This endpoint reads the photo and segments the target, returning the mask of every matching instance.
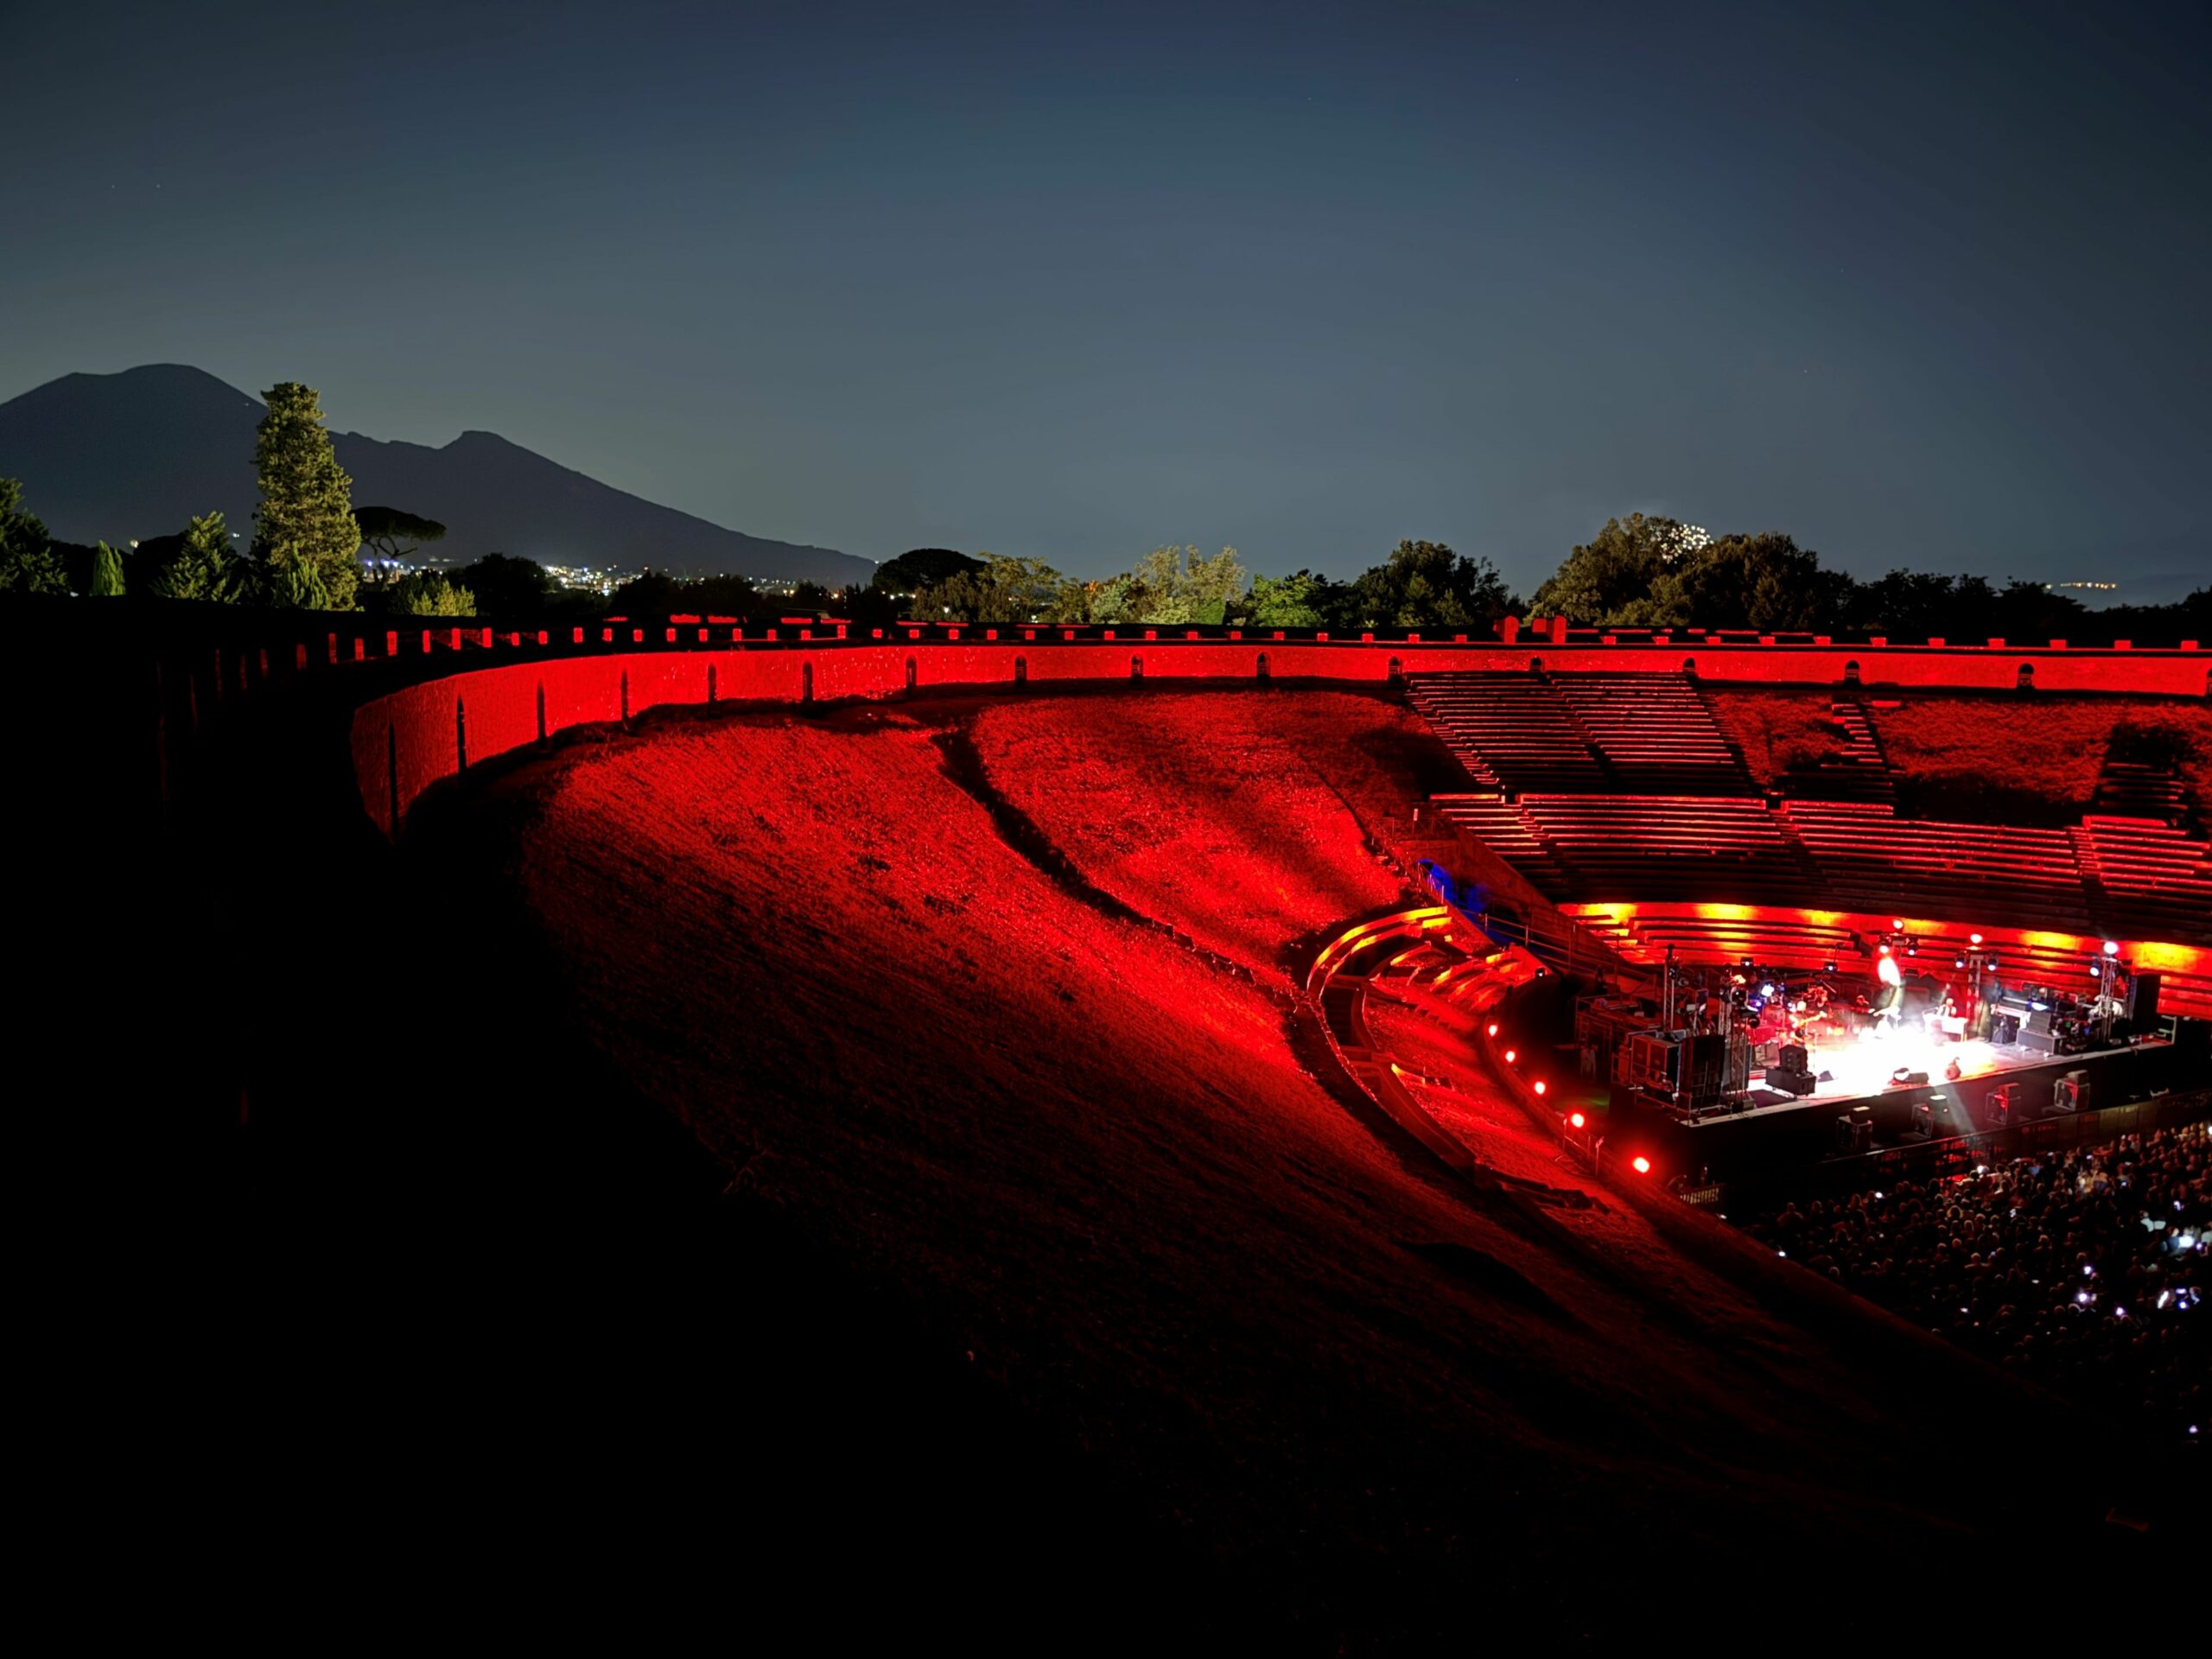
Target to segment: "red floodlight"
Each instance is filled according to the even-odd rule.
[[[1487,1027],[1487,1034],[1494,1039],[1498,1034],[1499,1027],[1497,1023],[1493,1022]]]
[[[1651,1168],[1650,1160],[1645,1156],[1638,1154],[1631,1161],[1631,1167],[1639,1174],[1648,1174]]]
[[[1516,1050],[1510,1048],[1505,1052],[1504,1058],[1508,1064],[1516,1063],[1517,1057]]]
[[[1534,1085],[1534,1091],[1539,1096],[1543,1096],[1547,1090],[1547,1084],[1541,1080],[1537,1080]]]
[[[1969,942],[1971,945],[1978,947],[1983,944],[1984,937],[1980,932],[1972,932],[1969,936]]]
[[[1586,1116],[1579,1110],[1568,1114],[1569,1127],[1579,1131],[1586,1126]]]

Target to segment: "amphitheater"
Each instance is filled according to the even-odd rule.
[[[986,1599],[993,1639],[1178,1630],[1335,1649],[1405,1645],[1463,1626],[1478,1601],[1500,1629],[1589,1641],[1711,1603],[1713,1565],[1733,1564],[1746,1620],[1826,1594],[1840,1558],[1999,1570],[2032,1534],[2082,1561],[2145,1570],[2175,1534],[2158,1455],[2110,1425],[1851,1297],[1694,1206],[1563,1156],[1560,1115],[1590,1091],[1545,1024],[1592,971],[1630,984],[1659,959],[1819,967],[1903,926],[1935,958],[1980,935],[2027,971],[2074,976],[2106,942],[2162,980],[2167,1014],[2212,1019],[2212,653],[1507,626],[1501,639],[1056,627],[742,630],[694,618],[547,632],[477,627],[211,639],[103,695],[140,724],[130,787],[232,896],[164,925],[264,1001],[311,963],[332,1006],[395,1009],[422,1045],[334,1044],[269,1019],[174,1089],[267,1148],[225,1180],[257,1228],[395,1216],[438,1334],[468,1365],[431,1364],[410,1318],[376,1323],[395,1364],[448,1374],[471,1413],[537,1392],[557,1353],[652,1355],[612,1394],[557,1389],[570,1427],[614,1400],[647,1459],[593,1465],[627,1504],[744,1424],[745,1557],[771,1575],[819,1573],[818,1537],[885,1596]],[[361,902],[335,919],[238,851],[344,834]],[[495,1344],[453,1282],[517,1260],[532,1316]],[[2161,1086],[2107,1127],[2147,1127],[2187,1093]],[[332,1201],[296,1178],[337,1164],[369,1171]],[[1483,912],[1438,900],[1435,871],[1486,894]],[[1871,1636],[1883,1611],[1835,1605],[1822,1618]]]

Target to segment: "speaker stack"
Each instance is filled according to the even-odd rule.
[[[1814,1091],[1815,1080],[1809,1070],[1808,1050],[1801,1044],[1784,1044],[1779,1049],[1777,1063],[1768,1070],[1766,1081],[1770,1089],[1801,1098]]]

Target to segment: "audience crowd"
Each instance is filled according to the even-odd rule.
[[[2120,1138],[2100,1147],[2025,1156],[1974,1173],[1833,1200],[1788,1204],[1748,1229],[1785,1255],[1887,1307],[2065,1395],[2144,1420],[2161,1432],[2191,1437],[2212,1433],[2207,1383],[2212,1357],[2212,1147],[2205,1123]]]

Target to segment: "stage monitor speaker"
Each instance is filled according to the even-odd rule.
[[[1816,1087],[1814,1077],[1807,1071],[1777,1071],[1768,1073],[1768,1084],[1770,1088],[1800,1097],[1811,1094]]]
[[[2131,976],[2124,1015],[2131,1026],[2139,1032],[2148,1029],[2158,1019],[2161,977],[2158,973],[2139,972]]]

